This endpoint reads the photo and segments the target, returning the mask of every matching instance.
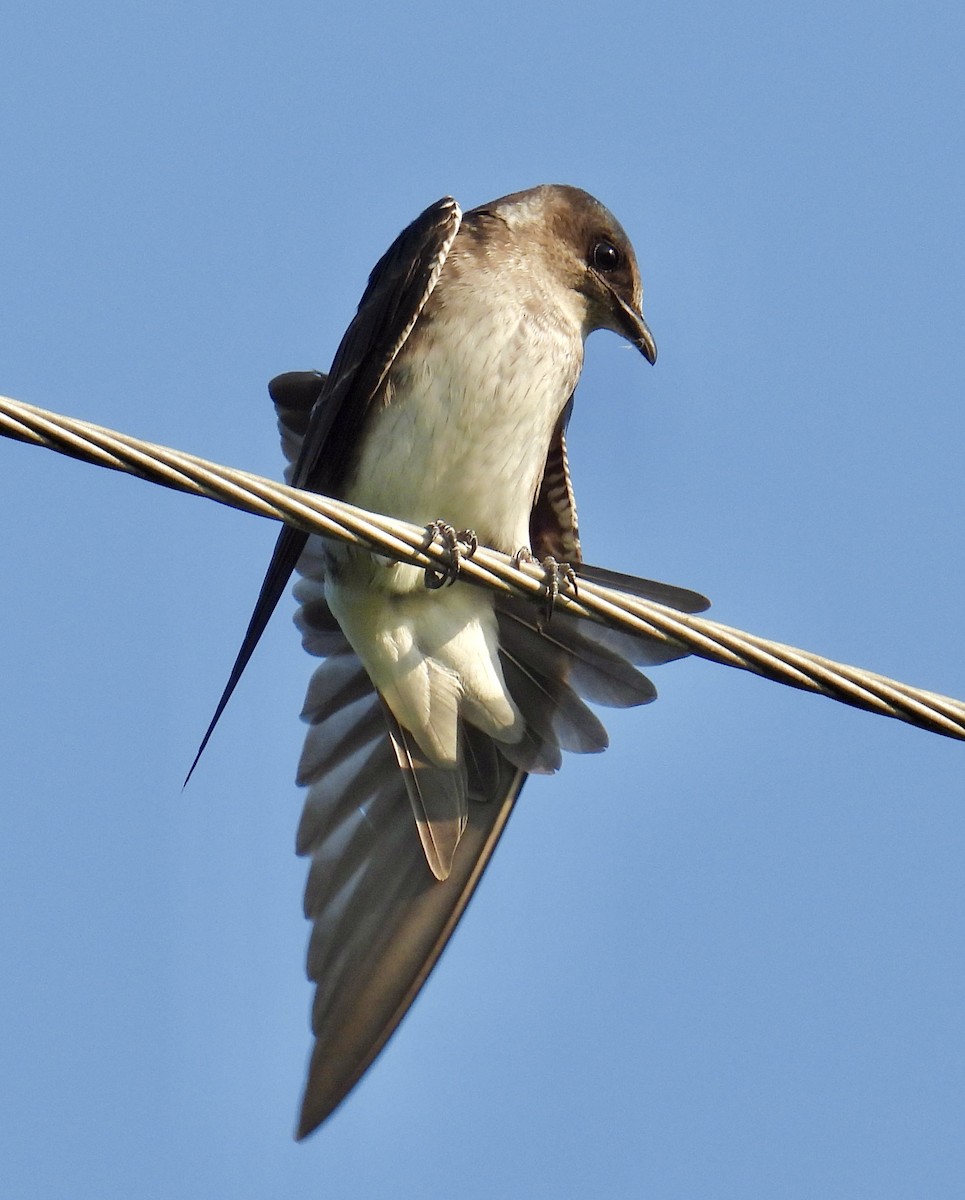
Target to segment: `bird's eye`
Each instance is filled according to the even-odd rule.
[[[594,268],[602,272],[609,272],[618,268],[622,262],[622,255],[619,249],[611,242],[607,240],[600,240],[593,245],[591,253],[591,262]]]

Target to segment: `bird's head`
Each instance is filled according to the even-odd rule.
[[[657,357],[656,345],[642,314],[642,286],[634,249],[623,228],[609,210],[586,191],[567,185],[544,185],[501,198],[467,214],[489,216],[505,222],[517,243],[538,254],[552,275],[576,296],[584,336],[596,329],[610,329],[629,341],[653,364]]]

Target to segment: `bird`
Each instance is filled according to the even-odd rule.
[[[590,579],[690,613],[710,605],[701,594],[584,563],[565,437],[589,333],[613,330],[654,364],[657,347],[642,314],[642,285],[633,246],[617,219],[592,195],[570,185],[542,185],[463,211],[451,196],[433,203],[403,230],[375,266],[328,372],[288,371],[270,382],[290,484],[423,526],[450,549],[450,571],[427,571],[286,526],[279,536],[241,648],[191,770],[195,767],[291,575],[297,570],[298,623],[307,652],[324,658],[311,677],[302,716],[309,726],[296,778],[307,791],[295,849],[310,860],[304,913],[312,923],[306,966],[314,988],[312,1051],[296,1135],[305,1138],[343,1101],[392,1035],[438,959],[480,879],[529,773],[555,773],[563,750],[594,753],[607,747],[607,732],[586,702],[622,707],[650,702],[657,692],[639,668],[685,656],[682,645],[618,632],[518,598],[457,583],[459,560],[481,545],[546,564],[548,593]]]

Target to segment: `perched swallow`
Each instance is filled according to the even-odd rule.
[[[296,848],[311,859],[304,911],[313,924],[307,972],[316,985],[313,1018],[315,1041],[297,1134],[303,1138],[328,1116],[371,1064],[413,1001],[465,909],[528,774],[555,772],[563,750],[601,751],[608,735],[584,700],[620,707],[646,703],[657,693],[636,667],[682,657],[683,648],[608,630],[558,611],[549,622],[529,603],[468,586],[428,590],[429,576],[417,569],[286,527],[280,535],[249,627],[202,750],[294,569],[303,577],[296,589],[305,648],[325,659],[312,678],[302,716],[310,725],[297,777],[308,790]],[[708,607],[704,597],[689,591],[583,565],[564,436],[589,332],[608,328],[625,338],[652,363],[657,351],[642,314],[642,290],[634,250],[619,223],[596,199],[572,186],[540,186],[462,213],[451,197],[434,203],[404,230],[377,264],[327,375],[297,371],[271,381],[291,484],[421,525],[471,530],[483,545],[571,564],[577,574],[692,613]]]

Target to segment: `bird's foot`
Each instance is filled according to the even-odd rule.
[[[478,540],[473,530],[467,529],[456,531],[454,527],[441,520],[435,520],[426,527],[430,545],[438,540],[448,552],[449,560],[447,564],[425,568],[425,588],[435,590],[455,582],[459,574],[461,561],[473,557],[478,547]]]
[[[523,546],[512,556],[512,564],[517,567],[523,562],[541,566],[544,572],[545,597],[544,602],[544,612],[547,622],[551,619],[555,606],[560,594],[563,583],[568,584],[575,598],[578,594],[578,581],[574,567],[569,562],[560,562],[550,555],[539,561],[529,548]]]

